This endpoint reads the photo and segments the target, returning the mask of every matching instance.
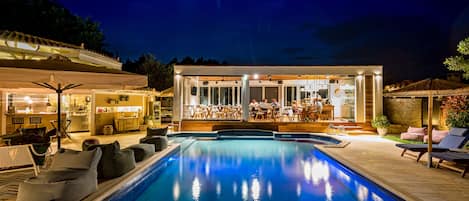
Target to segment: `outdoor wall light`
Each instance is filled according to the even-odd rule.
[[[175,77],[178,81],[181,77],[181,75],[180,74],[176,74]]]
[[[247,80],[248,79],[248,75],[244,74],[243,76],[243,80]]]
[[[362,74],[358,74],[356,77],[357,80],[362,80],[363,79],[363,75]]]
[[[259,75],[258,74],[254,74],[253,77],[255,79],[259,79]]]

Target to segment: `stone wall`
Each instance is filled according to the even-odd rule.
[[[392,124],[396,124],[403,125],[402,128],[406,130],[408,126],[418,127],[422,127],[422,99],[416,98],[384,98],[384,109],[385,113]],[[401,131],[392,131],[398,133]]]

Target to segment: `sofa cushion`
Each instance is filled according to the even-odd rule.
[[[52,163],[50,169],[53,170],[70,168],[73,169],[88,169],[92,166],[96,153],[97,155],[98,149],[90,151],[81,151],[83,152],[71,150],[61,149],[55,156]]]
[[[425,127],[421,128],[413,127],[410,126],[407,131],[409,133],[421,133],[425,134],[426,133],[426,129]]]
[[[432,131],[432,135],[435,136],[444,136],[448,135],[449,131],[447,130],[439,130],[433,129]]]

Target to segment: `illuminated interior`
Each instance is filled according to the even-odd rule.
[[[250,99],[249,110],[249,121],[281,121],[285,122],[292,121],[341,121],[351,122],[355,121],[355,110],[356,106],[355,95],[355,76],[313,75],[262,75],[254,74],[249,76],[249,95]],[[200,120],[241,120],[243,110],[242,102],[242,77],[238,76],[184,76],[183,81],[185,85],[183,93],[184,100],[183,105],[183,119],[189,120],[193,119]]]

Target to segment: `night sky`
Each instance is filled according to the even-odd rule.
[[[175,57],[180,58],[187,56],[209,58],[226,61],[230,64],[255,65],[320,65],[379,64],[384,66],[384,78],[387,83],[408,79],[416,80],[431,77],[443,76],[447,70],[442,63],[444,58],[455,54],[457,41],[469,36],[469,0],[332,0],[328,1],[292,0],[106,0],[82,0],[78,1],[58,0],[61,4],[76,14],[100,22],[110,49],[117,52],[122,59],[136,58],[143,53],[152,53],[159,59],[166,62]]]

